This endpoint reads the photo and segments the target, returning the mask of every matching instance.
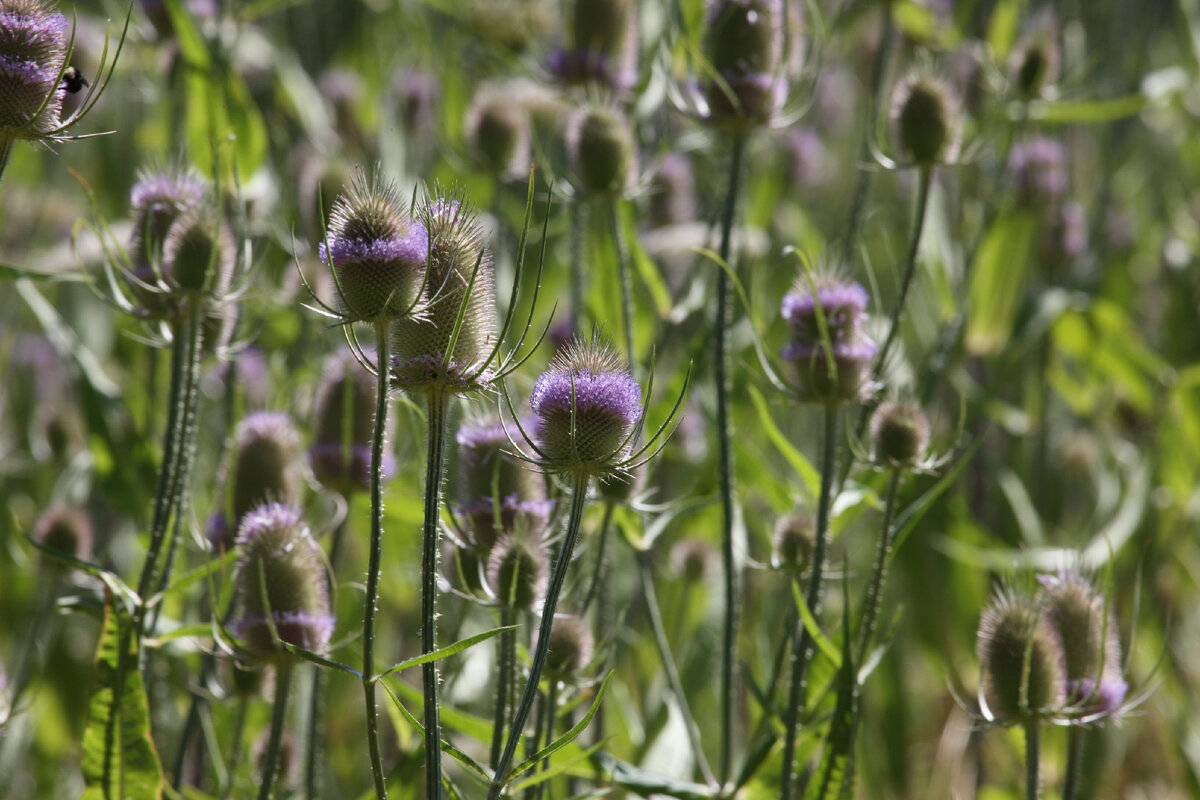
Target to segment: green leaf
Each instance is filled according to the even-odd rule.
[[[568,745],[585,730],[597,711],[607,687],[616,671],[610,670],[598,690],[590,708],[585,716],[573,727],[553,742],[511,770],[505,780],[506,784],[510,781]]]
[[[440,742],[441,750],[450,755],[461,763],[473,777],[477,778],[481,783],[490,784],[492,777],[491,771],[484,767],[443,738]],[[409,723],[424,735],[424,726],[404,706],[387,681],[379,681],[395,706]]]
[[[837,646],[824,635],[806,602],[798,582],[793,579],[792,588],[795,602],[799,610],[805,626],[820,650],[833,664],[835,669],[841,666],[841,659]]]
[[[409,659],[398,663],[377,676],[371,680],[376,681],[383,677],[408,668],[443,659],[456,654],[503,632],[515,630],[519,627],[514,625],[494,629],[468,637],[453,644],[426,654]]]
[[[965,339],[967,349],[974,355],[992,355],[1002,350],[1011,337],[1015,317],[1025,291],[1025,278],[1031,264],[1038,224],[1031,212],[1003,214],[993,223],[977,253],[968,290],[969,316]]]
[[[667,796],[681,800],[709,800],[717,796],[717,791],[700,784],[690,783],[658,773],[647,771],[611,756],[601,751],[595,757],[602,769],[610,775],[613,783],[641,797],[649,797],[659,795]]]
[[[0,263],[0,283],[26,279],[32,282],[39,283],[74,282],[91,282],[95,279],[83,272],[46,272],[24,267]]]
[[[572,769],[582,762],[586,761],[608,742],[603,741],[595,744],[572,759],[559,759],[548,769],[539,771],[532,777],[513,786],[508,792],[510,796],[515,796],[527,789],[554,778]]]
[[[133,620],[115,600],[111,591],[106,591],[105,616],[97,649],[96,671],[89,709],[89,720],[83,741],[82,769],[86,788],[81,800],[160,800],[163,796],[164,782],[160,760],[151,737],[149,709],[138,661],[138,641],[132,630]]]
[[[853,768],[852,759],[856,729],[855,716],[858,703],[858,685],[855,666],[852,660],[850,610],[848,583],[843,581],[843,614],[841,664],[837,677],[837,699],[819,768],[816,774],[820,779],[810,781],[804,796],[806,800],[824,800],[831,796],[831,789],[837,797],[842,794],[842,788],[850,782]]]
[[[1091,124],[1108,123],[1137,115],[1145,107],[1147,100],[1143,94],[1133,94],[1120,97],[1101,100],[1041,101],[1030,102],[1027,111],[1029,119],[1052,124]]]
[[[894,525],[893,542],[888,564],[894,559],[902,544],[915,528],[917,524],[932,505],[955,481],[982,443],[982,435],[957,459],[952,468],[945,473],[937,483],[901,512]]]
[[[989,21],[986,40],[999,59],[1006,58],[1016,39],[1023,4],[1022,0],[1001,0],[996,5]]]
[[[756,387],[752,386],[748,386],[750,397],[759,416],[762,429],[775,447],[791,465],[803,481],[810,497],[816,497],[819,491],[820,479],[819,473],[812,465],[788,440],[775,423],[765,399]]]
[[[352,667],[325,657],[306,649],[278,639],[276,643],[291,654],[322,667],[335,669],[361,679],[363,674]]]

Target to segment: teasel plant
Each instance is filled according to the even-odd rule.
[[[569,480],[569,506],[565,531],[559,544],[542,607],[538,635],[529,674],[488,793],[489,800],[499,798],[514,777],[542,760],[540,752],[514,768],[514,755],[537,696],[539,683],[546,665],[554,615],[580,533],[591,480],[632,473],[654,458],[664,445],[683,399],[690,376],[690,367],[680,393],[666,419],[644,443],[636,447],[646,420],[644,397],[652,397],[654,377],[649,375],[645,396],[625,363],[597,332],[588,340],[575,339],[560,350],[534,385],[530,403],[536,421],[532,435],[521,422],[505,384],[500,382],[501,393],[516,431],[512,443],[514,454],[543,471]],[[592,707],[596,708],[603,694],[603,685]],[[590,713],[580,725],[591,720]]]
[[[74,19],[69,23],[52,0],[2,0],[0,10],[5,16],[5,24],[0,31],[0,60],[5,65],[0,76],[0,180],[17,141],[26,141],[52,150],[56,145],[109,134],[113,131],[79,134],[69,132],[91,112],[111,82],[131,22],[134,3],[130,3],[110,60],[109,51],[112,40],[112,26],[109,20],[94,80],[89,80],[81,69],[71,63],[75,52],[76,27]],[[87,89],[74,111],[63,117],[63,105],[66,94],[76,94]]]
[[[511,294],[503,321],[496,326],[491,256],[473,208],[463,196],[434,189],[417,209],[401,201],[393,184],[386,183],[377,171],[369,178],[362,176],[334,205],[320,250],[323,260],[332,264],[338,305],[323,304],[308,287],[318,310],[344,329],[351,349],[376,376],[377,392],[372,451],[372,540],[368,574],[362,678],[367,705],[369,750],[377,797],[387,796],[378,740],[378,716],[375,702],[374,623],[381,560],[383,443],[390,392],[396,387],[425,400],[428,439],[421,570],[422,658],[427,794],[440,797],[442,781],[436,625],[437,565],[440,548],[442,488],[450,402],[454,397],[482,393],[530,358],[541,338],[522,355],[530,331],[540,283],[540,263],[529,315],[511,352],[500,354],[508,334],[514,327],[533,200],[533,172]],[[375,363],[368,360],[352,326],[359,321],[372,325],[375,335]],[[367,268],[359,274],[344,268],[356,264]]]

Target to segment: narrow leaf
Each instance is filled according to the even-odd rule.
[[[841,667],[841,658],[837,646],[824,635],[806,602],[798,582],[793,579],[792,586],[794,598],[806,628],[822,653],[833,664],[835,669]]]
[[[506,778],[506,783],[533,767],[570,743],[584,731],[597,711],[606,689],[615,672],[610,670],[598,690],[592,704],[587,713],[576,725],[553,742],[514,768]]]
[[[520,626],[508,626],[493,629],[479,634],[474,635],[448,646],[420,656],[403,661],[393,666],[371,680],[376,680],[402,670],[434,661],[440,660],[456,654],[503,632],[515,630]]]
[[[439,741],[441,750],[450,755],[461,763],[471,775],[485,784],[490,784],[492,777],[491,771],[481,765],[444,739]],[[423,735],[425,727],[404,706],[387,681],[379,681],[395,706],[408,722]]]

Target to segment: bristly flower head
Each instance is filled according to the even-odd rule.
[[[175,306],[173,299],[173,285],[169,278],[164,256],[164,248],[172,225],[184,215],[208,204],[209,187],[207,182],[191,169],[178,166],[142,168],[131,190],[130,198],[132,231],[129,250],[132,273],[128,281],[135,301],[143,313],[152,318],[166,317]]]
[[[787,80],[783,73],[785,34],[784,4],[782,0],[709,0],[708,27],[705,43],[705,51],[715,75],[706,78],[702,86],[709,108],[709,119],[715,123],[738,126],[767,124],[783,104],[787,93]]]
[[[510,94],[497,87],[483,87],[475,95],[467,111],[464,129],[468,147],[477,165],[487,173],[503,178],[521,174],[529,168],[531,150],[531,137],[529,116],[526,110],[514,102]]]
[[[560,614],[554,617],[549,637],[549,648],[543,674],[552,680],[567,682],[577,679],[591,660],[594,644],[594,637],[590,625],[585,619],[574,615]]]
[[[325,569],[320,551],[298,509],[278,504],[269,504],[255,509],[246,515],[240,526],[237,541],[239,556],[235,581],[237,610],[230,626],[252,655],[267,660],[287,660],[294,657],[276,646],[271,627],[282,641],[318,653],[325,651],[335,624],[330,608]]]
[[[345,321],[389,321],[409,316],[416,310],[423,281],[429,240],[425,227],[411,216],[395,185],[382,179],[377,172],[369,177],[360,173],[348,190],[335,201],[324,240],[319,244],[318,253],[321,260],[332,268],[341,315]]]
[[[276,502],[291,506],[299,504],[303,493],[302,456],[300,438],[290,416],[283,412],[262,411],[250,414],[239,423],[234,434],[235,444],[233,475],[233,509],[235,524],[252,509],[267,502]]]
[[[862,390],[869,366],[876,352],[876,344],[867,337],[864,329],[868,296],[863,286],[826,275],[811,282],[803,276],[781,302],[781,315],[788,325],[791,338],[780,354],[790,365],[798,381],[796,389],[802,400],[835,404],[855,399]]]
[[[1079,571],[1063,569],[1054,575],[1038,575],[1044,612],[1058,631],[1062,642],[1066,680],[1067,703],[1077,707],[1077,715],[1094,719],[1114,714],[1124,701],[1129,687],[1121,675],[1121,651],[1116,621],[1102,594]]]
[[[569,45],[553,51],[549,59],[549,69],[565,84],[591,84],[606,88],[615,94],[622,95],[632,89],[637,80],[637,22],[638,6],[631,0],[574,0],[569,11]]]
[[[799,575],[807,569],[815,546],[816,534],[815,518],[811,512],[796,510],[784,515],[777,520],[772,539],[772,566]]]
[[[40,544],[77,560],[86,561],[91,558],[93,542],[93,529],[89,517],[81,510],[64,507],[56,507],[45,510],[37,521],[33,531],[33,538]],[[46,555],[42,560],[42,566],[49,572],[60,574],[66,570],[66,566]]]
[[[487,568],[487,579],[490,590],[499,605],[505,608],[529,611],[541,602],[546,590],[548,569],[548,559],[540,538],[533,536],[509,534],[497,541],[488,559]]]
[[[60,127],[60,116],[65,90],[61,82],[68,53],[71,26],[53,3],[42,0],[0,0],[0,143],[6,144],[18,139],[51,138]]]
[[[595,475],[619,470],[629,453],[634,430],[644,412],[641,391],[623,359],[605,343],[575,340],[562,349],[535,383],[530,405],[537,418],[536,431],[537,446],[551,470]]]
[[[601,105],[588,105],[580,108],[567,120],[565,134],[567,155],[575,180],[576,187],[585,195],[609,196],[621,193],[630,182],[635,165],[636,150],[633,132],[628,120],[617,108]]]
[[[376,380],[348,347],[343,347],[326,360],[315,404],[314,440],[308,451],[309,462],[315,477],[326,486],[347,496],[370,487],[371,443],[374,427]],[[390,477],[395,468],[394,457],[385,449],[382,467],[384,479]],[[369,362],[373,357],[373,350],[364,350],[363,354]],[[393,418],[389,416],[387,423],[390,431]]]
[[[929,443],[929,423],[920,405],[914,401],[889,399],[882,402],[872,415],[869,426],[872,454],[875,462],[898,468],[915,466],[923,459]]]
[[[1010,55],[1009,66],[1010,81],[1017,97],[1024,100],[1034,99],[1043,95],[1048,87],[1058,80],[1061,60],[1058,43],[1058,27],[1052,15],[1047,13],[1037,15]]]
[[[1040,604],[1030,597],[1010,589],[998,593],[982,613],[977,638],[977,652],[981,673],[981,699],[984,703],[984,715],[988,720],[1005,724],[1020,723],[1052,717],[1060,710],[1067,698],[1063,645],[1059,632]]]
[[[500,536],[518,531],[532,538],[541,537],[553,505],[546,499],[544,478],[508,452],[511,446],[505,426],[497,418],[473,424],[464,424],[456,435],[460,450],[459,515],[465,524],[464,537],[481,558],[486,558]],[[527,428],[531,421],[521,423]]]
[[[904,155],[918,166],[926,167],[953,160],[957,153],[959,128],[957,99],[948,85],[940,80],[929,76],[915,75],[901,82],[897,88],[893,100],[892,117],[899,146]]]
[[[190,293],[215,298],[225,294],[231,285],[236,259],[236,247],[232,232],[227,223],[220,219],[215,209],[202,204],[194,206],[181,214],[172,222],[163,245],[163,270],[169,284],[180,293]]]
[[[396,385],[412,393],[446,390],[452,393],[465,393],[487,388],[493,377],[489,362],[494,360],[498,337],[491,252],[486,248],[486,235],[474,208],[458,194],[437,192],[426,200],[419,214],[430,237],[422,316],[402,319],[394,326],[394,354],[392,376]]]

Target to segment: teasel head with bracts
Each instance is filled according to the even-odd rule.
[[[288,506],[298,506],[304,498],[304,464],[300,436],[290,416],[285,412],[261,411],[248,414],[235,428],[228,472],[223,478],[230,516],[226,518],[224,505],[211,516],[207,523],[209,540],[216,545],[226,544],[230,533],[239,531],[242,518],[250,511],[264,504],[276,503]]]
[[[307,452],[309,464],[316,479],[327,487],[346,496],[370,488],[371,440],[374,428],[376,397],[376,379],[349,347],[343,347],[327,358],[317,392],[314,414],[314,439]],[[385,480],[395,472],[395,459],[385,447],[381,468]],[[362,354],[367,362],[373,362],[374,351],[365,348]],[[386,438],[390,438],[394,417],[388,416]]]
[[[801,400],[834,405],[857,399],[865,390],[870,366],[878,348],[865,332],[868,295],[861,285],[842,279],[833,271],[814,276],[803,275],[781,302],[781,314],[789,329],[789,341],[781,351],[791,383],[787,388]]]
[[[700,86],[707,108],[706,120],[722,127],[743,128],[770,124],[786,102],[789,85],[788,68],[789,50],[798,46],[798,40],[789,41],[790,21],[783,0],[709,0],[707,29],[704,47],[708,70],[701,78]]]
[[[638,18],[639,4],[631,0],[574,0],[566,10],[567,34],[565,44],[551,52],[548,61],[549,71],[564,84],[596,87],[618,97],[624,97],[633,89],[638,79]]]

